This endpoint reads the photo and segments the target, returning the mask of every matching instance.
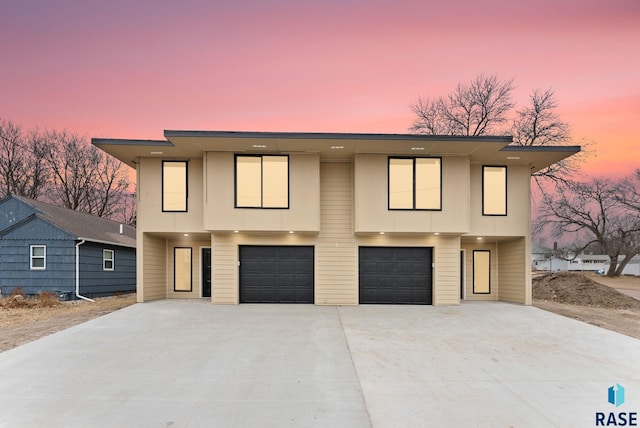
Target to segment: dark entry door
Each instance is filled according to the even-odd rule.
[[[202,248],[202,288],[203,286],[202,295],[204,297],[211,297],[211,285],[212,281],[211,270],[211,248]]]
[[[239,269],[240,285],[240,303],[314,303],[314,247],[310,246],[240,246],[239,251],[240,265]]]
[[[359,304],[432,304],[432,248],[428,247],[359,247]]]

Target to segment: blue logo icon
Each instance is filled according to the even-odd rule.
[[[608,388],[608,401],[609,403],[618,407],[624,403],[625,399],[625,391],[624,387],[616,383],[616,385]]]

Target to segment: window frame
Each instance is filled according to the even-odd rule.
[[[491,250],[473,250],[472,255],[472,294],[491,295]],[[476,253],[488,253],[488,258],[487,281],[487,287],[488,291],[476,291]]]
[[[46,260],[47,256],[46,245],[38,244],[34,245],[30,245],[30,252],[29,256],[30,264],[30,270],[46,270]],[[34,256],[33,251],[36,248],[42,248],[43,250],[43,256]],[[43,260],[43,265],[42,267],[36,266],[33,265],[33,263],[34,259]]]
[[[290,209],[290,156],[287,154],[236,154],[234,156],[234,208],[249,209],[264,209],[268,210],[275,209]],[[264,163],[263,161],[265,157],[285,157],[287,160],[287,202],[286,206],[278,207],[264,207],[264,190],[263,167]],[[238,205],[238,158],[242,157],[253,157],[261,159],[260,164],[260,206],[246,206]]]
[[[183,292],[193,292],[193,247],[174,247],[173,264],[173,291],[178,293]],[[176,289],[176,256],[177,250],[186,250],[189,249],[189,289]]]
[[[443,185],[442,178],[442,157],[432,156],[388,156],[387,161],[387,208],[391,211],[442,211],[442,189]],[[416,186],[416,159],[435,159],[439,160],[439,208],[416,208],[416,201],[417,197]],[[408,159],[412,160],[412,173],[413,177],[412,186],[412,204],[413,208],[391,208],[391,159]]]
[[[114,271],[115,269],[115,250],[109,249],[103,249],[103,271]],[[109,258],[105,257],[107,252],[111,252],[111,257]],[[106,265],[107,262],[111,261],[111,266],[109,269]]]
[[[503,217],[508,215],[508,169],[506,165],[483,165],[482,168],[482,216],[492,216]],[[504,214],[498,213],[499,214],[489,213],[486,212],[485,193],[485,168],[504,168]]]
[[[189,186],[189,171],[188,160],[163,160],[161,168],[161,195],[162,199],[161,204],[162,212],[188,212]],[[165,206],[165,164],[172,164],[170,163],[180,164],[184,164],[185,168],[185,193],[184,210],[166,209]]]

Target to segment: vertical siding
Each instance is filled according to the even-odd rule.
[[[80,246],[80,294],[89,297],[93,297],[108,296],[118,292],[134,292],[136,289],[136,253],[134,248],[124,247],[87,242]],[[112,271],[103,269],[103,249],[114,250],[114,268]]]
[[[530,272],[528,276],[527,273],[531,270],[527,266],[526,238],[525,237],[511,241],[503,242],[499,243],[498,248],[499,277],[500,287],[498,295],[499,300],[527,304],[531,304],[531,289]]]
[[[138,264],[138,302],[166,298],[166,252],[165,254],[166,243],[165,239],[145,234],[138,234],[138,236],[142,235],[142,245],[138,246],[137,260]]]
[[[315,303],[319,305],[330,305],[334,304],[353,305],[358,303],[357,261],[356,250],[353,233],[353,170],[352,163],[340,162],[321,162],[320,167],[320,214],[321,228],[316,249],[316,268]]]

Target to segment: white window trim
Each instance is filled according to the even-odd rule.
[[[110,249],[103,249],[103,271],[114,271],[115,265],[115,251]],[[105,257],[105,252],[107,251],[111,252],[111,258],[109,259]],[[106,263],[107,261],[111,261],[111,268],[106,268]]]
[[[30,270],[46,270],[46,245],[30,245]],[[43,248],[44,252],[43,256],[34,256],[33,253],[33,249],[36,248]],[[34,267],[33,263],[34,259],[43,259],[44,263],[43,262],[43,267]]]

